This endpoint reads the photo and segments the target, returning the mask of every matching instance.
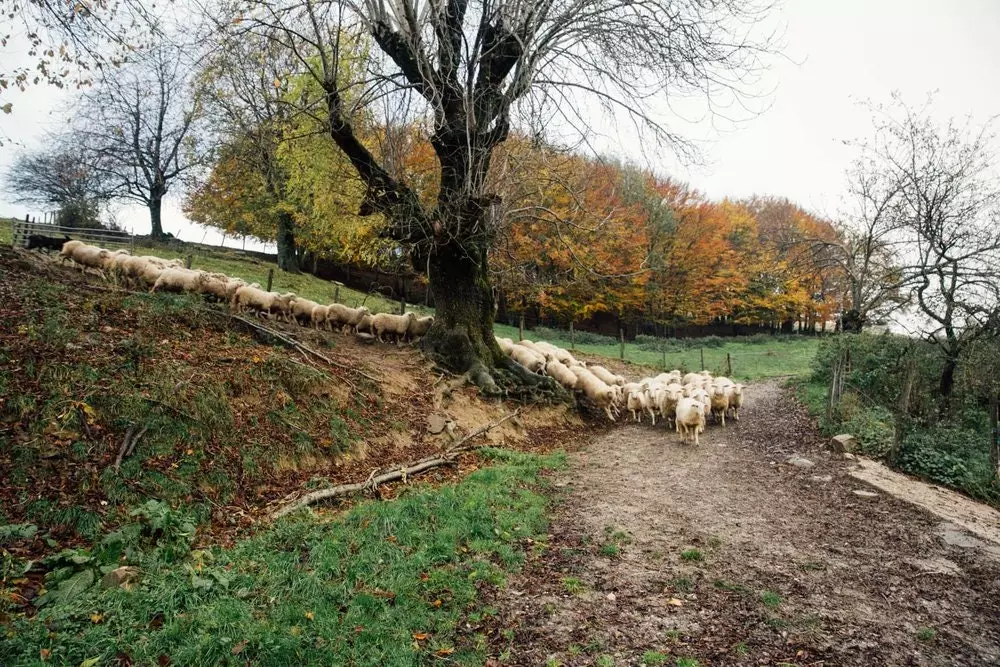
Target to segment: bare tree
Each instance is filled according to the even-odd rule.
[[[424,341],[424,350],[446,367],[469,374],[485,393],[500,393],[494,377],[501,368],[521,384],[546,384],[506,358],[495,342],[492,325],[494,306],[486,258],[498,231],[498,195],[488,187],[491,158],[519,116],[543,117],[572,131],[588,133],[596,110],[631,122],[665,144],[684,145],[658,118],[655,105],[671,96],[692,93],[736,92],[761,69],[760,56],[770,45],[753,37],[766,8],[745,0],[477,0],[298,0],[246,0],[237,3],[236,16],[225,20],[234,30],[269,35],[296,53],[301,69],[321,85],[331,137],[351,162],[367,189],[360,214],[381,213],[388,222],[383,233],[409,246],[415,266],[428,268],[438,317]],[[440,165],[440,183],[434,206],[424,206],[413,189],[383,165],[357,129],[359,112],[388,97],[413,99],[414,114],[429,119],[430,138]],[[364,78],[346,76],[344,46],[353,49],[366,38]]]
[[[866,155],[856,160],[848,173],[848,206],[844,213],[835,238],[811,240],[824,266],[836,267],[844,279],[846,307],[841,316],[841,325],[844,332],[859,332],[874,321],[882,320],[906,304],[908,287],[914,279],[914,272],[904,267],[902,253],[907,243],[899,211],[902,187],[895,174],[885,173],[878,160]]]
[[[48,141],[50,148],[19,155],[5,176],[5,188],[16,196],[16,201],[58,208],[58,219],[60,224],[73,227],[99,227],[100,206],[108,200],[108,194],[99,172],[88,165],[79,151],[74,151],[73,138],[50,137]]]
[[[902,230],[906,246],[898,280],[910,285],[916,310],[926,321],[925,337],[940,349],[945,361],[939,383],[943,412],[949,409],[956,368],[965,349],[978,338],[996,330],[1000,322],[1000,183],[994,170],[992,141],[989,125],[979,128],[950,122],[941,128],[930,119],[930,104],[917,109],[907,107],[897,98],[893,109],[880,111],[876,118],[875,141],[865,149],[879,175],[896,191],[892,198],[889,228]]]
[[[77,131],[84,144],[89,163],[100,172],[115,198],[140,202],[149,209],[152,237],[164,237],[161,215],[163,199],[189,172],[203,163],[204,155],[195,126],[200,114],[200,103],[189,87],[190,67],[181,49],[166,42],[161,43],[106,76],[91,89],[85,92],[74,111]]]

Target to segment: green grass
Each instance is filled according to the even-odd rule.
[[[0,245],[10,246],[13,239],[13,229],[12,224],[15,220],[7,218],[0,218]]]
[[[729,353],[732,363],[732,378],[740,380],[751,380],[776,376],[803,375],[808,372],[820,340],[814,337],[792,337],[768,342],[744,342],[737,338],[727,340],[719,347],[704,347],[705,368],[717,374],[725,374],[727,370],[726,359]],[[687,371],[696,371],[701,369],[700,349],[695,341],[685,341],[690,347],[672,349],[666,353],[666,368]],[[644,349],[632,343],[626,343],[625,361],[657,368],[663,367],[664,355],[660,352]],[[614,342],[600,344],[590,343],[579,343],[574,347],[579,352],[616,359],[620,358],[619,344]],[[518,328],[497,323],[494,328],[498,335],[518,341]],[[567,332],[560,332],[559,336],[543,338],[553,344],[569,349],[571,345]],[[537,339],[535,333],[527,330],[524,336],[532,341]]]
[[[675,662],[676,667],[699,667],[700,663],[697,659],[686,657],[677,658],[676,663]]]
[[[937,632],[934,628],[928,627],[922,627],[917,630],[916,635],[917,639],[924,642],[929,642],[935,639]]]
[[[769,609],[776,609],[782,604],[782,598],[777,593],[766,590],[760,593],[761,602]]]
[[[704,560],[704,555],[699,549],[693,548],[683,551],[681,554],[681,559],[686,562],[700,562]]]
[[[138,559],[143,577],[129,590],[91,587],[63,601],[44,606],[34,618],[11,617],[0,639],[0,652],[6,665],[37,664],[42,650],[52,664],[111,664],[122,651],[136,664],[214,664],[230,661],[259,665],[326,664],[415,665],[431,662],[437,657],[468,664],[483,664],[486,658],[487,637],[465,632],[465,620],[481,622],[496,612],[480,605],[480,589],[503,585],[507,573],[523,565],[525,539],[544,537],[548,499],[540,490],[545,483],[541,471],[565,465],[562,455],[540,456],[485,449],[494,464],[476,471],[457,484],[434,489],[418,485],[391,502],[366,501],[333,521],[319,521],[307,514],[288,518],[229,549],[196,552],[168,566],[152,558]]]
[[[573,577],[564,577],[562,580],[562,584],[565,591],[571,595],[578,595],[582,593],[586,590],[586,586],[579,578]]]
[[[642,655],[642,663],[648,667],[658,667],[666,664],[669,658],[669,656],[664,653],[657,651],[649,650]]]
[[[596,667],[614,667],[615,661],[613,657],[605,654],[597,657],[594,663]]]

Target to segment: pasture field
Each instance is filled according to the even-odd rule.
[[[704,367],[716,374],[728,374],[727,353],[732,365],[732,378],[742,380],[753,380],[772,377],[797,376],[808,373],[819,342],[819,338],[802,336],[755,336],[744,338],[721,339],[714,337],[701,341],[694,339],[657,341],[663,350],[654,350],[645,345],[627,342],[624,361],[654,368],[680,369],[686,372],[701,370],[702,352],[704,356]],[[574,349],[582,353],[617,360],[621,357],[619,343],[606,337],[604,342],[577,342]],[[525,337],[530,340],[544,340],[567,349],[572,346],[567,332],[547,330],[543,332],[525,331]],[[518,328],[499,324],[494,327],[498,335],[518,341]],[[585,334],[581,338],[593,340],[599,337]]]

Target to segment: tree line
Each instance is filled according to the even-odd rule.
[[[537,384],[498,350],[491,329],[499,298],[514,312],[530,308],[566,324],[604,313],[621,321],[766,323],[819,329],[838,314],[844,330],[858,331],[905,308],[922,320],[917,329],[955,363],[965,347],[998,326],[998,196],[988,128],[935,124],[927,107],[875,108],[872,140],[859,145],[843,209],[820,216],[778,197],[712,201],[689,186],[636,166],[582,151],[595,127],[630,127],[651,145],[685,154],[693,147],[656,113],[658,102],[670,96],[744,99],[775,49],[773,43],[748,38],[767,16],[766,8],[741,0],[635,3],[615,0],[357,3],[267,0],[215,3],[180,31],[150,19],[142,40],[115,41],[112,24],[90,14],[67,26],[27,4],[19,16],[52,32],[83,35],[99,24],[114,56],[101,57],[86,39],[66,41],[68,62],[97,64],[95,80],[73,103],[71,129],[41,157],[62,175],[49,184],[8,182],[25,197],[68,207],[82,189],[91,204],[130,198],[148,207],[153,237],[164,235],[160,213],[164,196],[184,193],[187,215],[204,224],[276,241],[281,268],[298,271],[302,248],[320,256],[426,276],[439,319],[423,344],[428,354],[455,371],[469,372],[490,393],[501,384]],[[121,37],[146,24],[135,19]],[[23,160],[13,173],[32,173]],[[948,392],[947,364],[940,389]]]

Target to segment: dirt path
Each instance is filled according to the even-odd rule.
[[[495,642],[512,664],[621,665],[678,664],[678,658],[695,658],[703,665],[1000,665],[1000,564],[983,541],[946,538],[960,530],[851,476],[855,463],[830,458],[807,418],[774,382],[750,387],[742,423],[729,428],[710,427],[699,448],[680,444],[674,434],[644,424],[615,429],[599,437],[574,458],[571,472],[556,483],[567,491],[554,521],[549,545],[502,594],[497,604],[502,629]],[[814,466],[798,468],[785,462],[793,455],[806,457]]]

